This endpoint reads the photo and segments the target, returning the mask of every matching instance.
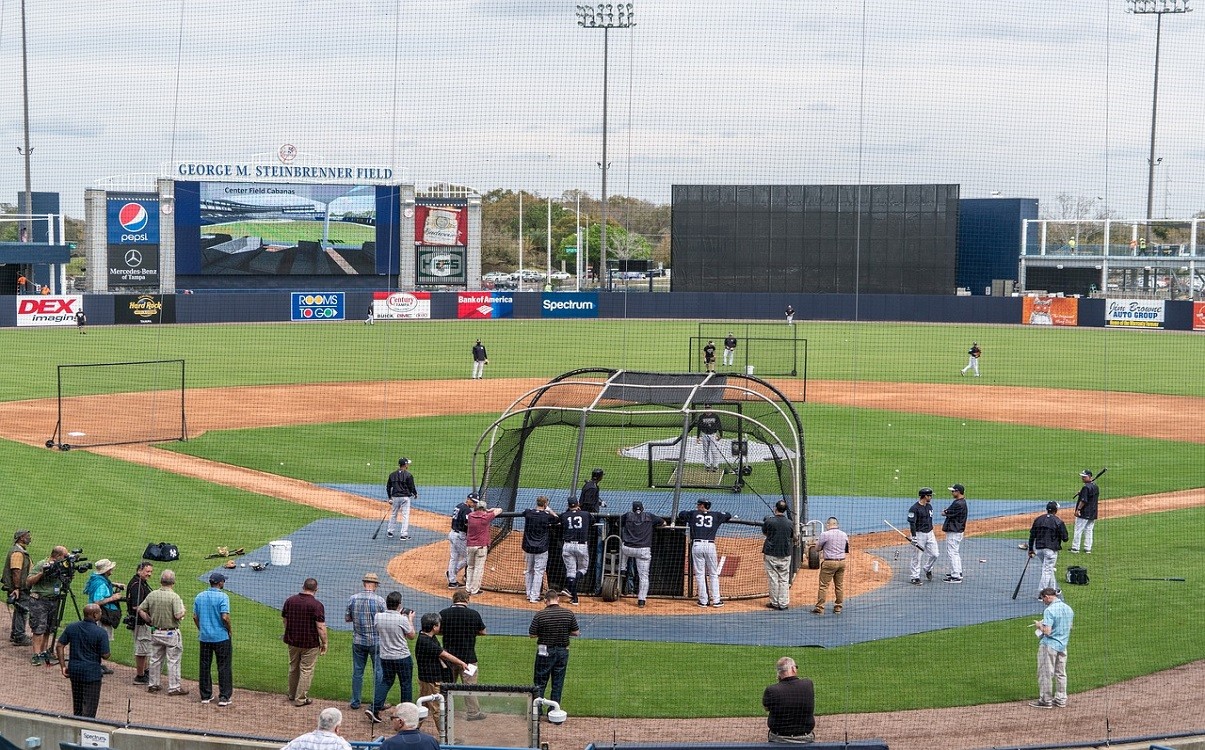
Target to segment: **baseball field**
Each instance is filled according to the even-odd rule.
[[[481,431],[527,389],[578,366],[680,372],[695,321],[513,321],[112,327],[0,331],[0,347],[14,355],[0,373],[0,459],[9,472],[4,515],[11,526],[33,530],[35,560],[59,543],[120,563],[113,580],[126,581],[147,542],[166,540],[180,545],[178,593],[189,603],[215,562],[204,557],[220,546],[256,549],[324,518],[362,519],[370,534],[385,506],[336,485],[381,485],[400,455],[412,458],[419,487],[473,487],[469,461]],[[1071,693],[1113,688],[1110,700],[1134,701],[1130,680],[1205,659],[1205,642],[1194,634],[1205,609],[1196,529],[1205,521],[1205,474],[1200,469],[1205,433],[1205,354],[1199,336],[1164,332],[945,325],[802,323],[808,342],[807,403],[796,403],[805,429],[808,495],[843,498],[852,511],[861,502],[899,499],[892,522],[899,526],[920,485],[937,487],[936,509],[944,508],[947,484],[965,483],[969,499],[1014,502],[1016,511],[968,530],[968,588],[986,583],[975,579],[976,538],[1024,537],[1030,521],[1051,498],[1068,505],[1082,469],[1108,467],[1093,555],[1058,561],[1090,567],[1090,586],[1064,588],[1076,615],[1069,670]],[[575,717],[688,719],[761,715],[760,696],[779,655],[792,654],[817,685],[818,713],[828,715],[981,706],[981,713],[1035,696],[1034,640],[1028,624],[1042,609],[1036,600],[1027,616],[953,627],[958,602],[917,589],[905,607],[928,609],[931,631],[820,650],[762,646],[765,632],[816,627],[806,604],[815,591],[796,585],[789,614],[736,606],[709,617],[745,617],[748,625],[723,644],[657,637],[675,624],[655,611],[632,616],[638,639],[592,639],[591,621],[601,610],[581,608],[582,639],[573,645],[564,703]],[[185,359],[188,442],[58,451],[41,446],[56,428],[56,365],[167,359]],[[236,687],[280,694],[285,676],[277,609],[235,595]],[[484,682],[529,683],[533,644],[522,636],[494,635],[478,644]],[[350,631],[339,629],[315,675],[314,696],[345,704],[350,672]],[[139,383],[91,380],[73,395],[107,399],[119,421],[123,399],[140,392]],[[477,337],[490,349],[486,379],[469,381],[470,347]],[[346,593],[320,590],[332,627],[341,623]],[[972,340],[983,348],[980,379],[959,375]],[[525,622],[535,610],[517,598],[484,600]],[[415,510],[412,524],[446,532],[446,513]],[[408,575],[391,561],[409,550],[396,542],[380,548],[380,565]],[[1010,590],[1025,561],[1021,551],[1003,562]],[[892,544],[883,533],[854,536],[863,551]],[[328,557],[369,541],[332,537]],[[113,657],[131,664],[128,634],[121,632]],[[771,379],[789,397],[803,393],[799,380]],[[196,677],[195,652],[185,654],[185,676]],[[840,618],[859,618],[857,595]],[[323,572],[295,569],[296,582]]]

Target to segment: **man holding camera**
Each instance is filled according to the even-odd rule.
[[[32,641],[27,634],[28,579],[31,568],[31,560],[27,550],[32,538],[29,530],[20,529],[15,532],[13,538],[14,542],[9,551],[3,574],[3,589],[8,595],[8,602],[12,608],[12,616],[10,640],[14,646],[31,646]]]
[[[127,585],[127,605],[126,628],[132,630],[134,638],[134,649],[135,665],[137,673],[133,681],[135,684],[148,685],[148,660],[151,653],[151,633],[149,624],[138,616],[137,609],[151,592],[149,578],[153,572],[153,562],[143,561],[138,566],[135,574]]]
[[[62,596],[63,585],[61,577],[68,555],[67,547],[55,546],[52,550],[50,557],[39,561],[33,568],[34,572],[27,579],[29,586],[29,600],[27,604],[30,626],[33,633],[33,655],[30,662],[35,666],[44,665],[53,665],[58,663],[51,650],[53,640],[52,635],[57,627],[57,609],[59,600]]]

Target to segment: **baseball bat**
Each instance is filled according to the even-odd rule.
[[[382,528],[385,522],[388,517],[391,507],[392,506],[387,502],[387,507],[378,526],[371,537],[372,541],[377,539]]]
[[[1179,582],[1185,582],[1187,579],[1180,577],[1136,577],[1129,580],[1138,581],[1156,581]]]
[[[1092,481],[1096,481],[1108,471],[1108,467],[1104,467],[1094,476]],[[1073,495],[1072,499],[1078,499],[1079,494],[1078,492]]]
[[[913,546],[919,549],[923,549],[921,545],[913,540],[912,538],[905,534],[898,528],[893,525],[888,521],[885,518],[883,522],[899,534]]]
[[[1032,557],[1033,556],[1027,555],[1027,559],[1020,578],[1019,579],[1012,595],[1012,600],[1016,600],[1023,581]]]

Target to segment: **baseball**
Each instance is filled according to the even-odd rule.
[[[898,468],[893,471],[897,474],[901,473],[900,472],[900,470]]]
[[[284,462],[280,462],[279,465],[282,466],[284,465]]]
[[[891,423],[887,423],[887,427],[889,428],[893,426],[892,425]]]
[[[964,422],[963,421],[962,426],[966,426],[966,423]]]
[[[246,563],[240,563],[240,566],[238,567],[246,567]]]
[[[988,561],[985,559],[979,559],[979,562],[981,563],[985,563]]]

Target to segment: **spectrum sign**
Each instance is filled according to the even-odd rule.
[[[345,319],[345,294],[341,292],[333,292],[319,293],[305,292],[301,293],[293,292],[291,296],[291,320],[295,322],[322,321],[341,321]]]

